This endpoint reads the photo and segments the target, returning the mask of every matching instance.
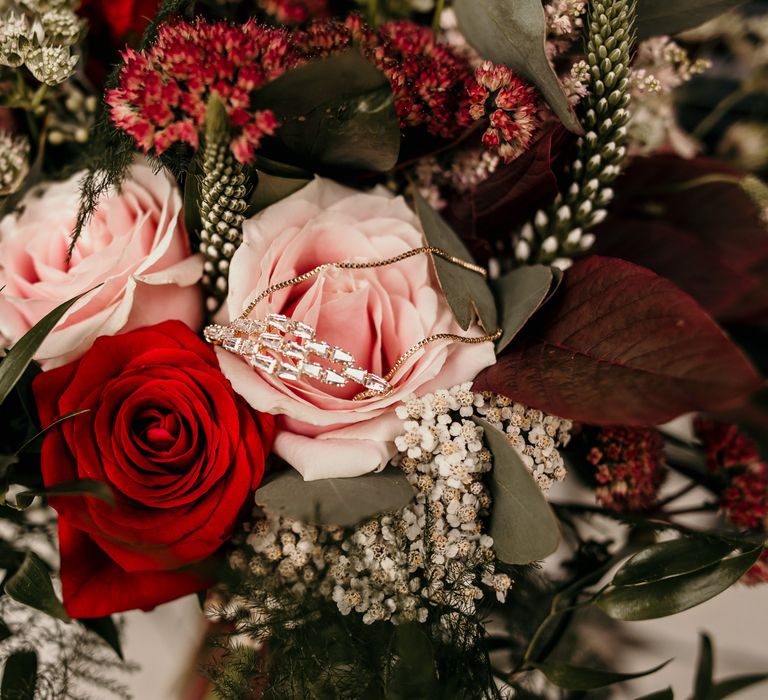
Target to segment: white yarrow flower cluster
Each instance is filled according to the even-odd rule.
[[[307,525],[288,518],[266,515],[257,509],[257,519],[248,526],[247,549],[236,549],[229,559],[233,567],[249,571],[257,577],[278,576],[277,587],[301,597],[310,593],[334,602],[341,614],[359,613],[366,624],[388,619],[395,623],[427,620],[430,608],[439,608],[443,615],[476,613],[477,603],[488,591],[502,601],[513,582],[508,575],[497,571],[492,539],[483,529],[492,498],[483,480],[492,465],[492,455],[483,443],[483,430],[472,418],[480,416],[505,432],[543,490],[566,475],[557,447],[568,442],[570,423],[491,394],[473,392],[469,383],[417,398],[411,397],[395,411],[403,423],[403,432],[394,440],[399,452],[394,461],[404,471],[414,491],[414,501],[398,512],[370,519],[350,530],[335,527]],[[255,619],[269,614],[277,602],[265,592],[263,600],[251,600],[239,610]]]
[[[4,131],[0,131],[0,196],[5,196],[14,193],[21,185],[29,170],[29,158],[30,146],[28,140],[23,136],[16,137]]]

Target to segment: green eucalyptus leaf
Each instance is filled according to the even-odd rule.
[[[475,417],[474,421],[484,429],[485,441],[493,456],[493,467],[489,475],[489,482],[493,503],[488,532],[494,541],[494,550],[498,558],[505,563],[522,565],[543,559],[557,549],[560,536],[556,518],[540,489],[528,471],[520,456],[503,433],[485,420]]]
[[[681,538],[655,544],[639,552],[629,559],[617,572],[612,581],[613,585],[620,586],[642,584],[696,571],[716,563],[734,551],[735,547],[727,542],[697,538]]]
[[[86,294],[93,290],[93,288],[65,302],[46,315],[21,338],[14,345],[0,363],[0,404],[2,404],[30,363],[35,353],[48,335],[71,306]]]
[[[386,76],[364,57],[356,46],[338,55],[316,60],[287,72],[259,90],[255,98],[257,107],[272,109],[280,123],[277,135],[291,150],[310,163],[385,172],[396,164],[400,147],[400,128],[390,84]]]
[[[582,129],[559,80],[547,57],[545,50],[545,17],[541,0],[454,0],[453,6],[461,33],[483,58],[511,67],[536,86],[557,116],[568,129],[581,134]]]
[[[609,587],[596,598],[596,604],[611,617],[626,621],[654,619],[678,613],[700,604],[714,597],[739,580],[760,556],[763,547],[755,547],[743,553],[724,559],[713,565],[694,571],[642,584]]]
[[[700,649],[694,685],[694,698],[698,700],[706,700],[709,696],[712,687],[713,679],[713,666],[714,662],[712,642],[710,637],[703,632],[700,636]]]
[[[650,675],[658,671],[669,663],[671,659],[651,669],[636,673],[620,673],[580,667],[565,663],[553,662],[531,662],[532,666],[543,672],[550,681],[559,687],[575,691],[585,691],[604,687],[610,685]]]
[[[311,180],[289,177],[277,176],[264,171],[257,171],[258,182],[249,200],[248,205],[247,215],[252,216],[266,208],[303,188]]]
[[[747,0],[672,0],[637,0],[637,32],[639,41],[653,36],[673,34],[695,27],[719,15],[744,3]]]
[[[414,698],[426,698],[433,697],[438,681],[436,672],[434,652],[431,641],[421,625],[417,623],[408,623],[397,626],[395,636],[395,648],[398,659],[386,691],[386,700],[410,700]]]
[[[58,497],[75,496],[91,496],[114,506],[115,502],[114,494],[110,486],[105,482],[92,479],[77,479],[45,488],[27,490],[16,494],[16,505],[7,504],[24,510],[29,507],[37,496],[54,496]]]
[[[707,696],[703,700],[719,700],[730,696],[752,685],[768,680],[768,673],[759,673],[757,674],[747,674],[726,679],[713,684]],[[695,696],[694,700],[699,700],[698,696]]]
[[[0,685],[0,700],[34,700],[37,682],[38,660],[36,652],[27,650],[22,650],[9,655],[4,667],[2,681]]]
[[[19,569],[5,582],[4,589],[9,596],[18,602],[44,612],[65,622],[69,622],[70,618],[66,612],[62,603],[57,597],[52,584],[47,566],[34,552],[28,551]]]
[[[112,648],[120,659],[124,661],[124,658],[121,646],[119,632],[111,615],[99,618],[84,618],[78,620],[84,627],[97,635]]]
[[[674,700],[674,695],[673,691],[671,687],[666,688],[649,694],[636,699],[639,700]]]
[[[449,304],[461,328],[467,330],[477,317],[487,333],[493,333],[498,327],[498,315],[493,295],[488,284],[482,275],[455,264],[436,255],[432,257],[439,282]],[[416,209],[428,244],[466,262],[474,262],[468,250],[452,229],[418,192],[414,194]]]
[[[305,481],[295,469],[286,469],[276,474],[260,486],[255,495],[256,503],[272,514],[286,516],[306,523],[329,524],[351,527],[363,520],[385,512],[396,511],[409,504],[414,499],[414,492],[405,475],[399,468],[388,466],[383,471],[350,478],[336,478]]]
[[[542,265],[534,265],[517,268],[493,283],[497,301],[501,311],[501,322],[503,334],[497,342],[496,350],[499,354],[514,338],[549,295],[554,279],[552,268]]]

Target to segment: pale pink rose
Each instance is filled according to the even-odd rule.
[[[434,342],[414,354],[392,378],[395,392],[361,401],[351,400],[363,387],[351,383],[338,389],[310,380],[284,382],[254,369],[238,356],[217,349],[222,368],[234,387],[256,410],[279,415],[275,452],[301,472],[306,479],[356,476],[384,467],[395,451],[393,441],[400,426],[394,408],[410,394],[421,394],[473,379],[484,368],[495,362],[493,343],[469,344]],[[269,286],[304,273],[324,262],[381,260],[426,245],[419,220],[401,197],[395,197],[382,187],[365,194],[323,179],[316,179],[301,190],[270,207],[243,224],[244,241],[232,259],[227,312],[234,319],[252,299]],[[318,338],[352,352],[358,366],[383,376],[404,352],[429,335],[443,332],[482,336],[478,326],[465,333],[457,324],[438,284],[430,258],[422,255],[384,267],[357,271],[330,269],[309,281],[274,294],[255,308],[250,318],[264,318],[269,312],[282,313],[317,328]]]
[[[119,193],[106,195],[77,242],[72,258],[67,261],[67,250],[78,210],[80,173],[63,182],[44,186],[29,193],[22,202],[23,211],[6,216],[0,223],[0,303],[0,332],[10,344],[15,342],[41,318],[63,302],[98,285],[103,285],[74,304],[44,341],[35,357],[46,369],[69,362],[84,353],[98,336],[109,335],[170,319],[179,319],[197,331],[202,321],[200,279],[203,265],[199,256],[192,255],[182,218],[182,202],[177,186],[168,176],[154,173],[144,162],[133,165]]]

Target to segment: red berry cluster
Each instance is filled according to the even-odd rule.
[[[596,500],[605,507],[618,512],[638,512],[650,509],[656,502],[659,490],[666,476],[667,471],[664,460],[663,441],[659,432],[654,429],[623,427],[606,427],[598,430],[594,439],[586,460],[595,467],[595,478],[599,485],[595,490]]]

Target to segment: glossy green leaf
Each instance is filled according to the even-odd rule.
[[[613,618],[627,621],[653,619],[675,614],[696,606],[714,597],[739,580],[759,557],[763,547],[757,547],[743,553],[723,560],[715,564],[702,569],[643,584],[622,586],[611,586],[598,596],[595,603],[605,612]]]
[[[15,505],[8,503],[7,504],[24,510],[29,507],[37,496],[55,496],[59,497],[74,496],[91,496],[114,506],[115,500],[113,491],[106,482],[92,479],[79,479],[61,483],[51,487],[23,491],[17,494]]]
[[[356,46],[336,56],[319,59],[287,72],[260,89],[256,95],[257,107],[272,109],[280,122],[277,135],[291,150],[309,163],[386,172],[396,164],[400,147],[400,128],[390,84],[385,75],[364,58]]]
[[[438,682],[435,665],[434,652],[431,641],[420,623],[406,623],[397,627],[395,635],[395,648],[398,658],[386,691],[386,700],[411,700],[415,698],[432,698]]]
[[[706,700],[709,696],[712,687],[714,662],[712,642],[710,637],[703,632],[700,636],[700,648],[694,684],[694,698],[697,700]]]
[[[719,15],[744,3],[744,0],[637,0],[637,32],[640,41],[652,36],[674,34],[695,27]]]
[[[438,256],[433,256],[437,277],[448,302],[461,328],[466,331],[477,317],[488,334],[493,333],[498,327],[498,314],[493,295],[486,280],[482,275],[450,262]],[[415,195],[416,211],[420,219],[428,244],[466,262],[474,263],[470,253],[452,229],[418,192]]]
[[[462,33],[483,58],[509,66],[538,87],[543,96],[557,116],[568,129],[579,134],[582,130],[562,86],[545,53],[545,38],[546,32],[544,11],[540,0],[454,0],[453,7]]]
[[[257,171],[258,182],[248,202],[248,216],[252,216],[260,211],[294,193],[304,187],[311,180],[288,177],[276,176],[264,171]]]
[[[668,688],[648,694],[636,699],[639,700],[674,700],[674,694],[672,688],[668,686]]]
[[[765,682],[768,678],[768,673],[760,673],[756,674],[748,674],[730,678],[714,683],[705,700],[721,700],[755,684]],[[700,700],[696,696],[693,700]]]
[[[389,466],[382,471],[351,478],[339,478],[304,481],[299,472],[292,468],[281,471],[262,484],[255,494],[255,502],[274,515],[286,516],[307,523],[352,526],[367,518],[383,513],[401,509],[413,500],[414,492],[405,475],[399,468]]]
[[[500,311],[500,315],[503,334],[497,343],[496,350],[498,354],[508,345],[549,295],[554,279],[552,268],[542,265],[534,265],[517,268],[494,282],[493,286]]]
[[[97,635],[112,648],[120,659],[124,659],[120,641],[119,632],[111,615],[99,618],[86,618],[78,620],[84,627]]]
[[[498,558],[505,563],[522,565],[543,559],[557,549],[560,536],[556,518],[547,501],[517,452],[503,433],[483,419],[473,418],[475,422],[483,428],[486,443],[493,456],[493,467],[489,475],[489,482],[493,503],[488,532],[494,541],[494,549]]]
[[[561,688],[577,691],[585,691],[604,687],[610,685],[650,675],[658,671],[669,663],[671,659],[653,668],[645,671],[634,673],[621,673],[585,668],[557,662],[533,662],[531,665],[543,672],[550,681]]]
[[[30,363],[34,355],[44,340],[71,306],[86,294],[94,290],[89,290],[65,302],[46,315],[21,338],[14,345],[0,363],[0,404],[2,404]]]
[[[617,572],[612,582],[616,586],[632,585],[646,583],[699,570],[720,561],[736,548],[731,544],[721,541],[698,538],[681,538],[655,544],[639,552],[629,559]]]
[[[71,621],[62,603],[58,598],[53,588],[48,568],[34,552],[28,551],[20,567],[5,583],[5,592],[16,601],[42,611],[54,617],[67,622]]]
[[[0,685],[0,700],[34,700],[37,682],[38,658],[36,652],[23,650],[14,653],[9,656],[4,667],[2,681]]]

